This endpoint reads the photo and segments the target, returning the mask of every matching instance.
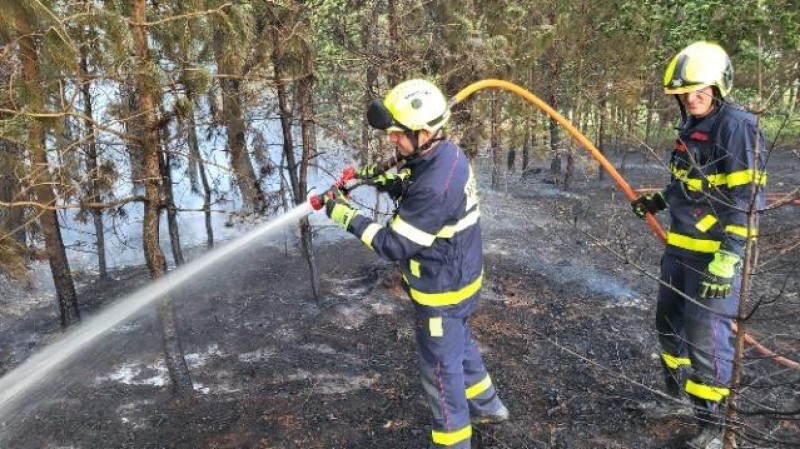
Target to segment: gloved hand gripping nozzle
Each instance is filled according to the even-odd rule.
[[[363,184],[377,184],[373,180],[382,176],[388,170],[403,161],[398,157],[393,157],[381,163],[367,166],[368,170],[362,169],[357,171],[354,167],[349,167],[344,170],[341,176],[328,190],[321,194],[313,195],[309,196],[308,200],[310,204],[315,211],[321,210],[328,200],[342,200],[348,198],[350,191]]]

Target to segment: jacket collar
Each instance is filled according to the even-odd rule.
[[[442,140],[437,143],[437,145],[423,155],[414,157],[406,162],[406,166],[413,169],[422,167],[426,165],[437,158],[441,154],[445,151],[447,146],[452,143],[448,140]]]
[[[710,114],[702,118],[697,118],[691,115],[684,130],[685,131],[699,131],[708,134],[710,134],[714,125],[722,113],[726,106],[725,101],[718,103]]]

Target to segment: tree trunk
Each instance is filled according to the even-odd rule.
[[[750,186],[752,190],[750,200],[747,209],[747,238],[745,244],[741,274],[738,309],[734,323],[738,326],[734,344],[734,359],[732,363],[730,390],[726,415],[727,422],[738,422],[739,408],[737,404],[740,392],[745,352],[746,325],[753,311],[749,310],[752,276],[758,272],[758,241],[755,237],[755,231],[759,228],[758,196],[761,191],[760,187],[754,179]],[[757,116],[754,134],[754,149],[753,153],[754,169],[763,170],[762,164],[766,159],[762,155],[766,153],[769,157],[768,148],[762,148],[758,136],[761,131],[761,119]],[[734,428],[726,428],[724,436],[724,447],[728,449],[736,447],[736,433]],[[757,110],[763,107],[760,102],[756,106]],[[759,84],[759,95],[762,93]]]
[[[264,195],[258,183],[254,167],[248,153],[245,132],[245,124],[240,103],[240,79],[224,79],[220,81],[223,98],[223,108],[222,115],[226,128],[227,144],[231,159],[231,163],[238,186],[242,195],[242,208],[244,213],[260,212],[265,208]]]
[[[515,147],[518,137],[517,123],[516,117],[512,117],[512,130],[510,139],[511,143],[507,151],[507,162],[506,169],[508,173],[514,172],[515,170],[516,151]]]
[[[550,106],[554,109],[558,110],[558,93],[559,63],[558,56],[555,49],[551,48],[548,55],[549,78],[548,101]],[[551,173],[556,174],[561,173],[561,157],[559,153],[559,142],[558,123],[550,117],[549,122],[550,144],[552,158],[550,167]],[[554,18],[551,23],[555,23]]]
[[[38,212],[59,305],[61,324],[63,329],[80,320],[77,297],[63,241],[55,207],[57,199],[53,190],[45,146],[43,124],[39,119],[32,119],[29,128],[29,154],[33,174],[31,178],[33,189],[39,203],[45,208]],[[39,82],[38,47],[31,28],[24,14],[19,14],[16,19],[18,29],[21,35],[18,41],[25,85],[31,96],[28,106],[35,111],[41,111],[43,107],[43,96]]]
[[[478,154],[478,144],[480,129],[473,119],[474,113],[474,101],[467,101],[465,106],[459,111],[462,121],[465,125],[465,130],[461,139],[461,145],[470,160],[475,160]]]
[[[246,139],[246,128],[241,103],[241,79],[233,77],[245,69],[236,71],[237,61],[231,61],[230,55],[226,54],[224,47],[221,43],[225,41],[225,36],[218,30],[215,34],[215,42],[220,45],[215,45],[215,58],[220,72],[232,76],[232,77],[219,80],[222,93],[222,120],[226,128],[227,148],[230,153],[232,169],[242,196],[242,209],[244,213],[262,212],[266,206],[265,196],[258,181],[257,175],[248,151]],[[256,64],[256,61],[249,61],[248,64]]]
[[[272,31],[274,75],[275,88],[278,99],[280,120],[283,139],[283,152],[286,158],[287,166],[293,198],[296,205],[303,195],[302,195],[297,174],[297,162],[294,152],[294,148],[292,132],[292,112],[290,108],[286,83],[283,73],[283,44],[281,41],[281,33],[282,27],[277,23],[274,23]],[[276,22],[279,20],[276,16]]]
[[[524,137],[522,152],[521,171],[524,172],[528,169],[530,158],[530,154],[535,146],[535,122],[532,115],[531,117],[526,118],[525,122]]]
[[[380,2],[376,1],[372,7],[370,20],[364,20],[362,27],[361,45],[368,53],[368,57],[371,60],[378,57],[377,40],[374,35],[376,26],[379,22],[380,14]],[[376,92],[375,90],[378,77],[378,72],[376,64],[367,64],[365,78],[365,104],[376,98]],[[369,151],[370,129],[366,114],[362,114],[362,130],[361,137],[362,153],[360,159],[362,163],[371,163]]]
[[[298,81],[298,100],[300,112],[302,144],[303,150],[299,171],[299,192],[307,192],[307,174],[310,161],[315,153],[314,136],[314,115],[313,98],[314,76],[314,55],[311,49],[304,45],[302,54],[305,76]],[[307,217],[303,217],[300,223],[302,249],[308,263],[313,294],[318,303],[321,298],[320,293],[320,279],[314,256],[311,226]],[[296,204],[300,204],[305,201],[305,198],[296,198]],[[302,8],[302,0],[298,4]]]
[[[165,257],[159,243],[159,219],[161,207],[161,175],[159,165],[158,131],[155,110],[156,102],[145,78],[139,76],[137,86],[140,110],[138,114],[142,119],[143,128],[140,134],[145,176],[144,182],[145,194],[142,238],[146,263],[152,279],[159,279],[166,273]],[[158,314],[161,326],[166,363],[174,391],[179,396],[183,397],[192,395],[193,386],[180,344],[172,302],[167,295],[160,299]],[[150,58],[146,32],[144,27],[146,0],[135,0],[133,8],[133,32],[135,51],[139,67],[143,69],[149,67],[152,63]]]
[[[93,101],[91,95],[91,82],[87,81],[88,74],[88,59],[85,48],[81,46],[81,69],[84,80],[81,86],[82,97],[84,104],[84,113],[86,117],[84,121],[86,136],[86,166],[89,173],[88,202],[102,203],[102,196],[98,181],[100,175],[99,168],[96,135],[93,117]],[[108,279],[103,218],[103,209],[97,208],[91,208],[90,212],[93,218],[95,233],[96,246],[98,254],[98,269],[100,279]]]
[[[177,217],[178,212],[174,199],[174,192],[171,167],[173,158],[168,149],[169,134],[167,129],[167,125],[163,123],[159,123],[160,125],[158,134],[160,146],[159,159],[159,171],[162,178],[162,187],[163,193],[162,208],[166,208],[167,214],[168,231],[170,238],[170,244],[174,262],[176,267],[184,264],[185,262],[180,241],[180,235]],[[163,105],[160,108],[162,118],[166,116]]]
[[[605,90],[602,96],[599,107],[599,119],[598,142],[598,150],[604,157],[607,155],[606,146],[606,137],[607,117],[608,113],[607,110],[608,96]],[[598,171],[598,180],[604,180],[606,176],[606,171],[601,167]]]
[[[382,1],[374,1],[372,7],[370,20],[365,20],[362,29],[362,38],[361,36],[362,47],[366,49],[369,60],[375,60],[381,57],[378,47],[378,41],[375,37],[375,31],[380,19]],[[361,155],[360,162],[365,163],[377,162],[383,154],[384,145],[382,139],[377,139],[377,147],[374,151],[370,152],[370,139],[371,135],[370,128],[366,114],[362,114],[363,118],[362,122],[361,149]],[[377,64],[367,64],[366,72],[365,95],[364,105],[377,97],[376,89],[379,73]],[[372,215],[373,218],[377,219],[380,209],[381,195],[375,195],[375,203]]]
[[[627,136],[634,136],[634,127],[638,120],[638,112],[635,107],[626,115],[625,126]],[[626,148],[627,152],[630,152],[631,148]]]
[[[400,55],[396,44],[400,42],[400,35],[399,26],[400,18],[397,11],[397,0],[387,0],[389,36],[389,42],[394,44],[389,45],[389,55],[390,66],[387,74],[387,78],[390,85],[394,86],[405,78],[405,71],[400,62]]]
[[[21,182],[17,175],[16,167],[24,163],[23,159],[24,151],[17,143],[0,138],[0,173],[0,201],[11,203],[20,200],[21,190]],[[8,208],[0,208],[0,228],[5,233],[10,233],[12,240],[16,242],[21,249],[25,247],[26,243],[24,208],[20,207],[12,207]]]
[[[298,205],[305,201],[305,196],[308,164],[313,153],[313,111],[312,102],[313,74],[313,64],[311,53],[307,48],[304,52],[305,75],[300,81],[298,88],[298,104],[301,111],[301,133],[303,144],[303,152],[300,165],[296,161],[292,132],[292,122],[293,114],[289,106],[288,92],[284,74],[284,58],[282,37],[281,33],[285,28],[280,18],[274,10],[274,20],[271,33],[273,46],[273,57],[275,88],[278,99],[280,119],[283,137],[283,152],[286,162],[294,203]],[[304,218],[300,221],[301,241],[301,247],[309,265],[312,288],[315,299],[319,301],[320,295],[319,277],[315,262],[311,229],[308,219]]]
[[[549,119],[550,146],[553,157],[551,160],[550,169],[553,174],[557,174],[561,173],[561,157],[559,153],[559,145],[560,145],[558,129],[558,124],[553,119]]]
[[[564,177],[564,184],[563,188],[565,191],[570,189],[572,181],[574,177],[575,165],[575,160],[574,151],[571,147],[567,156],[567,160],[566,169]]]
[[[737,328],[734,343],[734,358],[732,362],[732,371],[730,389],[730,395],[727,400],[728,406],[725,417],[731,422],[737,422],[739,415],[737,404],[739,397],[739,389],[742,379],[743,364],[746,348],[745,349],[746,325],[751,313],[748,306],[751,289],[752,275],[756,272],[758,250],[755,238],[748,238],[745,245],[741,275],[739,305],[735,322]],[[756,198],[754,192],[747,216],[748,220],[747,229],[758,229],[758,215],[755,210]],[[724,437],[725,448],[733,448],[737,433],[732,429],[726,429]],[[756,147],[754,160],[758,161],[760,148]],[[752,185],[753,189],[757,190],[758,186]]]
[[[180,235],[177,217],[177,208],[174,201],[173,180],[172,182],[171,162],[172,158],[170,154],[165,151],[159,156],[159,167],[162,178],[162,182],[164,194],[164,205],[167,211],[167,222],[171,248],[175,265],[180,266],[185,263],[180,241]]]
[[[564,175],[564,183],[563,188],[565,191],[570,190],[575,173],[575,155],[574,140],[569,142],[567,156],[566,169]],[[583,129],[580,112],[581,104],[581,98],[578,92],[576,102],[576,108],[574,118],[574,126],[579,130]]]
[[[655,108],[655,89],[649,88],[648,89],[647,107],[645,111],[646,115],[645,120],[645,129],[644,142],[646,146],[650,146],[652,141],[652,132],[653,112]]]
[[[535,148],[536,140],[536,115],[529,115],[525,121],[525,138],[522,151],[522,161],[521,172],[525,172],[529,166],[530,154]],[[533,86],[534,80],[534,69],[530,66],[527,71],[527,86]],[[532,13],[528,20],[532,23]]]
[[[188,115],[187,137],[189,145],[190,156],[196,163],[203,189],[203,196],[204,200],[203,207],[205,218],[205,223],[207,238],[207,248],[210,249],[214,247],[214,239],[211,212],[211,199],[212,192],[205,168],[205,164],[200,151],[197,134],[197,126],[194,114],[196,102],[193,94],[187,91],[187,96],[191,104],[191,109]]]
[[[524,141],[522,151],[521,172],[525,172],[529,165],[531,146],[532,135],[530,126],[526,121]]]
[[[614,115],[616,120],[617,126],[614,126],[615,133],[614,138],[615,136],[614,150],[618,156],[624,153],[627,153],[623,147],[622,143],[624,132],[624,108],[617,106],[615,109],[615,113]]]
[[[138,81],[131,75],[126,82],[120,85],[120,94],[122,101],[127,107],[127,116],[124,122],[125,131],[128,135],[137,136],[139,132],[143,127],[142,120],[136,113],[141,109],[137,95],[135,86]],[[126,141],[125,144],[129,160],[133,190],[137,194],[142,194],[144,187],[144,181],[146,177],[144,167],[143,153],[138,142],[131,139]]]
[[[499,185],[500,148],[499,139],[500,101],[496,91],[492,91],[491,108],[490,141],[492,166],[491,179],[491,185],[492,189],[497,189]]]
[[[159,299],[157,307],[157,312],[160,323],[162,342],[165,358],[165,363],[168,369],[172,387],[173,393],[180,398],[188,398],[193,396],[193,384],[185,358],[177,325],[173,302],[167,294]]]
[[[585,130],[584,123],[583,86],[584,72],[583,74],[584,61],[585,41],[589,32],[587,22],[587,2],[584,0],[580,4],[579,12],[580,22],[580,30],[575,47],[576,53],[576,58],[574,99],[575,103],[574,110],[574,120],[576,127],[580,130]],[[568,146],[567,165],[564,180],[564,191],[569,190],[575,177],[575,141],[573,138]]]

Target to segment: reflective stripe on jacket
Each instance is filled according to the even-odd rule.
[[[383,226],[364,216],[356,216],[348,230],[384,259],[398,261],[407,291],[421,313],[434,315],[465,316],[472,311],[482,283],[482,241],[476,179],[465,154],[455,143],[445,140],[439,143],[432,153],[414,159],[405,165],[411,172],[406,189],[399,201],[399,206],[387,225]]]
[[[764,135],[760,131],[756,133],[756,121],[753,115],[730,103],[721,103],[707,117],[700,119],[690,117],[680,134],[672,154],[670,165],[673,179],[664,191],[669,207],[671,223],[667,238],[667,251],[695,257],[712,254],[721,249],[742,255],[748,234],[747,217],[754,182],[761,186],[756,203],[758,210],[764,207],[763,187],[767,180],[764,163],[766,151]],[[756,144],[759,148],[759,161],[755,161]],[[748,232],[752,238],[757,234],[754,228]]]

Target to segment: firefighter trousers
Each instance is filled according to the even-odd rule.
[[[688,379],[682,379],[684,389],[692,399],[706,401],[708,409],[715,409],[727,396],[732,374],[732,363],[734,352],[732,324],[738,309],[740,280],[738,276],[733,279],[732,293],[725,299],[700,298],[700,285],[711,258],[697,260],[666,253],[661,261],[661,278],[656,313],[656,327],[663,353],[662,358],[665,368],[675,371],[688,370]],[[694,300],[687,299],[684,295]]]
[[[467,318],[431,317],[418,317],[416,324],[416,334],[420,376],[427,400],[433,416],[432,423],[430,448],[469,449],[472,431],[471,418],[492,415],[503,407],[482,360],[480,353],[472,337]]]

